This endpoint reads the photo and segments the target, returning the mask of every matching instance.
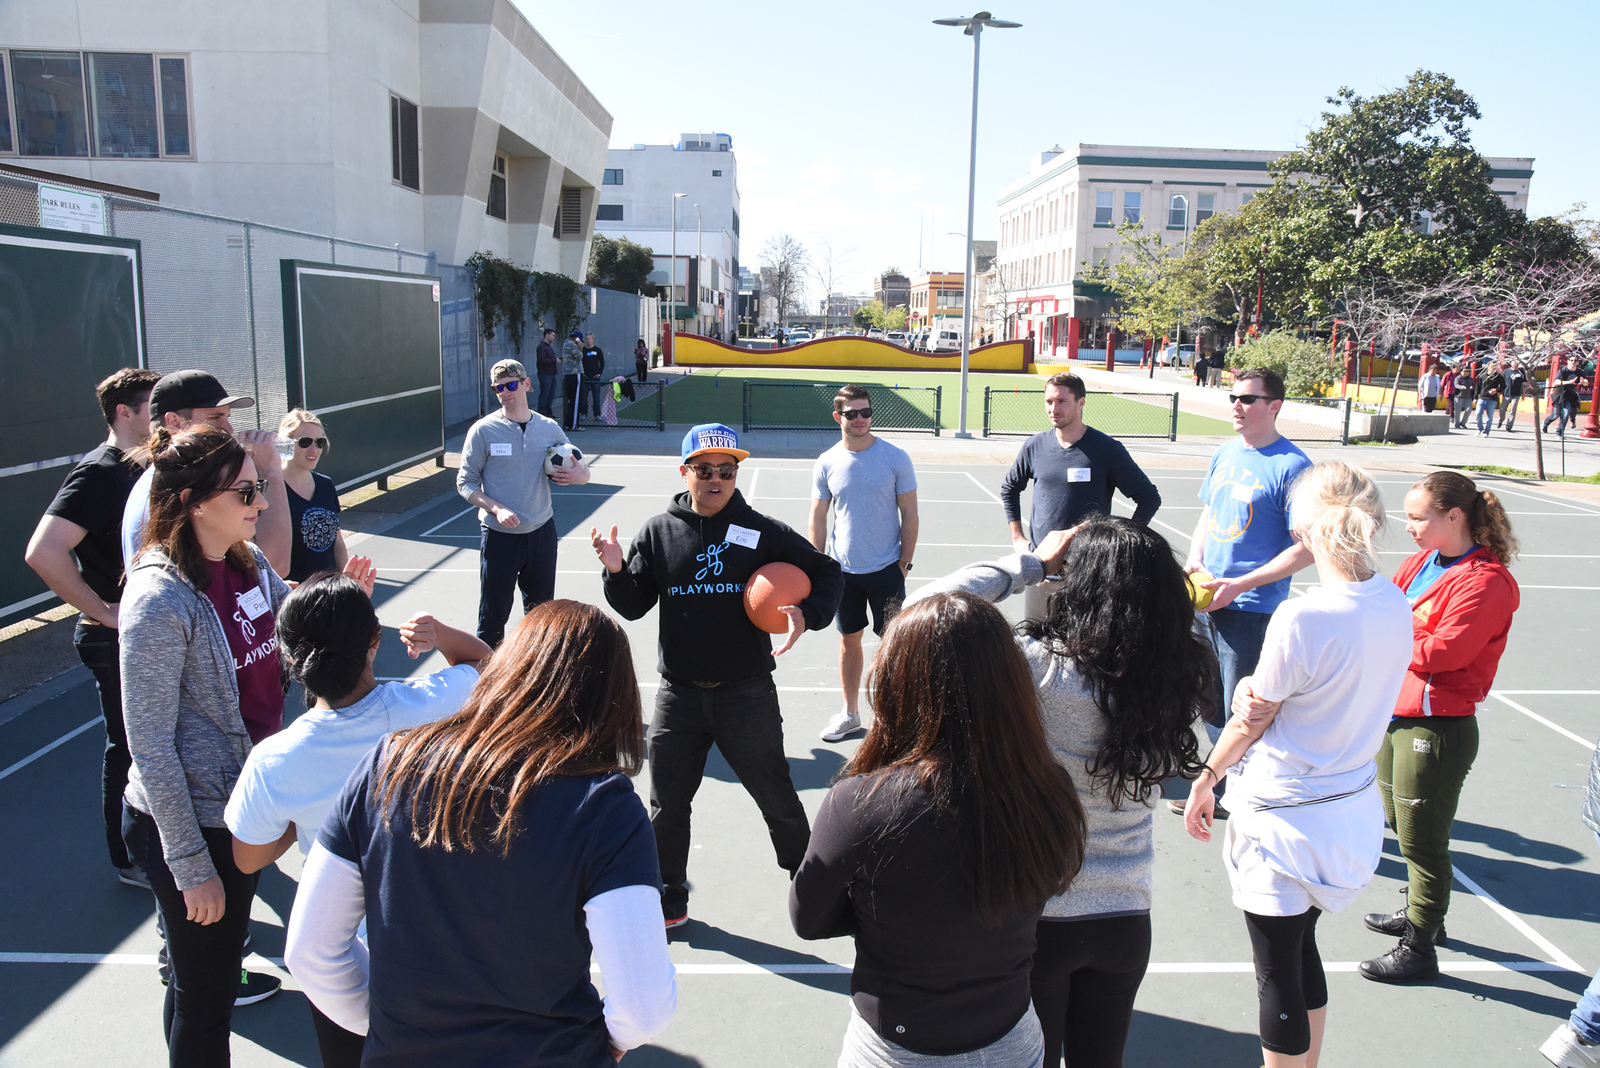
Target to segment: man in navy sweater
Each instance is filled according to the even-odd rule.
[[[1113,493],[1119,490],[1135,502],[1134,521],[1147,525],[1162,503],[1159,492],[1121,443],[1083,422],[1086,390],[1080,377],[1070,373],[1059,373],[1046,380],[1045,409],[1053,429],[1033,435],[1024,444],[1001,486],[1001,497],[1013,544],[1017,552],[1031,552],[1038,540],[1051,531],[1069,529],[1094,512],[1110,515]],[[1052,585],[1040,583],[1025,590],[1024,613],[1029,619],[1043,619]],[[1029,523],[1030,538],[1021,525],[1020,495],[1030,482],[1034,482]]]
[[[663,884],[662,907],[668,929],[688,922],[687,864],[690,845],[690,810],[713,741],[761,810],[780,865],[792,874],[806,854],[810,826],[791,779],[783,744],[782,721],[773,678],[774,658],[791,648],[804,630],[820,630],[832,623],[844,590],[840,565],[788,526],[753,510],[735,487],[739,462],[749,457],[732,429],[718,423],[692,427],[682,443],[680,472],[689,490],[674,497],[668,511],[645,522],[625,555],[613,526],[608,537],[591,528],[591,543],[604,567],[604,592],[609,605],[627,620],[639,619],[659,602],[659,688],[648,740],[651,786],[650,809]],[[745,583],[757,569],[773,561],[794,564],[809,576],[812,592],[796,604],[782,608],[790,621],[786,642],[774,651],[770,636],[750,621],[742,603]]]

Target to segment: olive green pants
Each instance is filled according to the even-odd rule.
[[[1475,716],[1461,717],[1393,718],[1376,758],[1378,779],[1388,823],[1394,829],[1409,871],[1408,917],[1415,927],[1431,930],[1441,925],[1448,909],[1453,877],[1450,843],[1451,831],[1462,787],[1479,749],[1479,731]]]

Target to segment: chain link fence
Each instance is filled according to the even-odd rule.
[[[834,397],[845,382],[772,382],[745,380],[743,387],[743,429],[747,432],[754,430],[816,430],[838,433],[838,427],[832,418]],[[873,430],[939,435],[942,410],[942,386],[920,387],[875,384],[870,386]]]
[[[1287,397],[1276,421],[1277,430],[1281,435],[1298,444],[1349,444],[1353,398],[1345,397]]]
[[[1130,439],[1139,438],[1177,440],[1178,394],[1159,392],[1086,391],[1085,400],[1092,403],[1092,426],[1113,437]],[[985,387],[983,407],[983,433],[985,437],[1008,436],[1029,436],[1051,428],[1044,406],[1044,391],[1040,389],[1000,389]]]

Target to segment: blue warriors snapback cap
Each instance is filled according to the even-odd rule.
[[[686,463],[696,456],[708,452],[726,452],[741,461],[749,457],[749,452],[738,447],[738,434],[728,426],[718,423],[695,425],[686,434],[682,442],[681,462]]]

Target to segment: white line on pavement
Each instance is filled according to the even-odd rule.
[[[996,503],[1001,503],[1000,497],[981,483],[970,471],[963,472],[978,488],[992,499]]]
[[[426,531],[422,533],[419,537],[427,537],[433,534],[433,532],[464,516],[477,510],[476,507],[469,507],[454,514],[445,520],[432,526]]]
[[[1503,695],[1502,691],[1491,691],[1490,695],[1517,711],[1584,746],[1592,750],[1596,743],[1572,732]]]
[[[19,761],[0,771],[0,781],[6,778],[102,722],[101,718],[95,718],[62,736]]]
[[[1526,921],[1506,907],[1457,867],[1452,866],[1455,877],[1472,893],[1482,900],[1489,908],[1524,935],[1550,957],[1553,962],[1566,970],[1583,973],[1585,969],[1532,928]]]
[[[1547,689],[1543,690],[1525,689],[1504,689],[1493,691],[1497,694],[1516,695],[1600,695],[1600,690],[1561,690]]]

